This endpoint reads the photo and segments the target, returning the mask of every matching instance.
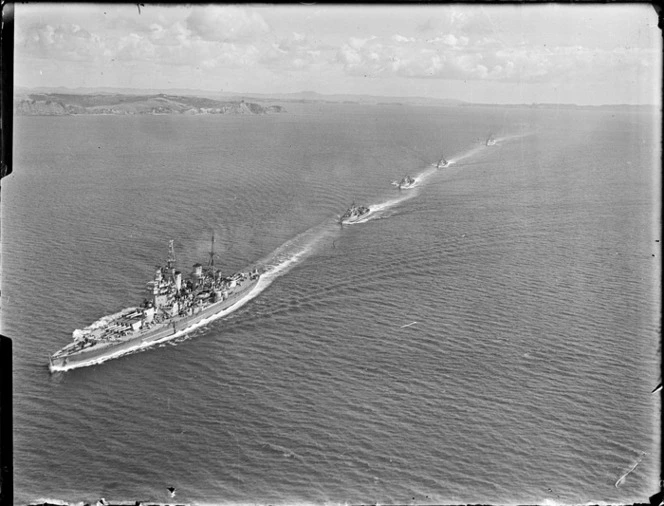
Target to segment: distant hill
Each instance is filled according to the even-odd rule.
[[[337,103],[373,104],[388,105],[416,105],[439,106],[458,106],[467,103],[456,99],[441,99],[426,97],[400,97],[384,96],[344,94],[336,94],[328,95],[310,91],[281,94],[247,94],[241,95],[248,99],[263,100],[277,100],[285,102],[314,102]]]
[[[261,102],[280,101],[278,102],[325,103],[384,104],[452,106],[467,104],[463,101],[454,99],[440,99],[425,97],[398,97],[370,95],[338,94],[327,95],[311,91],[305,91],[293,93],[242,93],[218,91],[191,89],[168,89],[170,90],[101,87],[97,88],[72,88],[56,87],[52,88],[44,87],[32,89],[16,87],[15,92],[18,97],[33,94],[65,95],[69,96],[76,95],[124,95],[145,96],[160,95],[183,97],[202,97],[222,101],[243,99],[248,101]]]
[[[158,94],[150,95],[112,94],[99,93],[95,94],[39,93],[32,93],[14,100],[14,112],[18,115],[67,115],[90,114],[115,114],[122,115],[145,114],[262,114],[285,112],[283,107],[278,105],[265,106],[243,100],[223,101],[199,97]]]
[[[332,103],[380,105],[442,106],[529,108],[545,109],[648,110],[659,107],[654,105],[630,105],[624,104],[584,105],[556,103],[505,104],[493,103],[473,103],[455,99],[441,99],[426,97],[398,97],[371,95],[335,94],[327,95],[312,91],[304,91],[293,93],[242,93],[193,89],[147,89],[102,87],[87,88],[44,87],[31,89],[18,86],[14,88],[15,97],[15,108],[18,114],[89,114],[100,113],[121,114],[178,113],[201,114],[217,113],[232,114],[257,114],[283,111],[279,106],[266,104],[277,102],[284,103]],[[210,112],[205,109],[220,109],[221,112]],[[30,101],[40,101],[38,105],[26,103]],[[93,97],[87,102],[79,97]],[[246,108],[238,106],[244,102],[248,104]],[[266,109],[262,113],[259,108]]]

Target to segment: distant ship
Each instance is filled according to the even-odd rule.
[[[492,134],[490,134],[486,140],[486,146],[492,146],[496,144],[496,141]]]
[[[412,178],[412,177],[407,175],[400,181],[393,181],[391,184],[401,190],[402,189],[408,189],[413,188],[416,184],[416,179]]]
[[[235,305],[242,300],[255,289],[260,278],[258,269],[224,276],[214,267],[214,235],[207,268],[197,263],[188,279],[183,279],[181,272],[176,270],[173,241],[169,241],[169,255],[165,266],[157,268],[154,279],[148,283],[147,288],[149,295],[140,306],[125,309],[117,313],[106,316],[81,330],[73,330],[74,341],[52,355],[49,360],[49,368],[51,372],[68,370],[100,363],[187,333],[223,311],[236,309]]]
[[[350,224],[356,222],[361,218],[370,213],[370,208],[363,206],[358,206],[353,202],[351,206],[343,215],[339,217],[339,223],[343,225],[344,224]]]
[[[448,166],[449,166],[449,161],[446,160],[444,156],[441,156],[441,157],[437,164],[436,163],[436,168],[441,169],[439,168],[444,168]]]

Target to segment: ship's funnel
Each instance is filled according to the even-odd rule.
[[[194,270],[193,275],[196,277],[202,277],[203,275],[202,269],[202,265],[197,263],[198,264],[194,264]]]
[[[145,320],[146,323],[150,323],[153,321],[154,317],[155,311],[154,307],[148,307],[143,311]]]
[[[174,276],[175,286],[177,291],[180,291],[182,286],[182,275],[180,271],[176,271],[174,272]]]

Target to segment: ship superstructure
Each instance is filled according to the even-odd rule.
[[[399,190],[404,189],[408,189],[413,188],[416,184],[416,179],[410,176],[407,175],[399,181],[394,180],[391,184],[399,189]]]
[[[154,277],[147,285],[148,297],[138,306],[129,308],[103,318],[83,329],[72,332],[74,341],[51,356],[49,360],[50,371],[66,370],[98,363],[183,335],[219,315],[233,310],[256,286],[260,277],[258,269],[225,276],[214,266],[214,235],[208,265],[194,264],[192,272],[186,280],[175,266],[176,262],[173,241],[169,241],[169,252],[166,264],[156,269]]]
[[[441,157],[437,164],[436,163],[436,168],[438,168],[438,169],[447,167],[449,165],[449,161],[446,160],[443,154]]]
[[[370,208],[365,206],[357,205],[353,202],[350,207],[343,215],[339,217],[339,223],[343,225],[344,224],[350,224],[355,222],[366,216],[370,212]]]

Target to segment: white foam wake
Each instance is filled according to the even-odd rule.
[[[266,283],[261,284],[263,280],[261,277],[254,287],[244,296],[232,305],[225,309],[217,313],[211,315],[181,330],[157,340],[146,342],[137,342],[135,346],[121,349],[103,356],[86,361],[63,366],[55,365],[51,366],[51,372],[63,372],[74,369],[93,365],[97,365],[107,361],[164,343],[186,335],[199,328],[227,315],[243,306],[250,300],[256,296],[268,286],[271,281]]]
[[[380,203],[368,205],[370,212],[363,218],[348,224],[349,225],[360,224],[365,223],[373,219],[381,217],[382,212],[418,195],[418,189],[424,186],[427,181],[432,177],[448,170],[459,161],[472,157],[487,148],[484,144],[470,149],[462,154],[455,155],[453,159],[449,159],[447,167],[439,168],[434,164],[429,165],[421,172],[414,176],[416,183],[412,188],[400,190],[400,196]],[[500,139],[507,139],[513,137],[501,137]],[[521,137],[521,135],[516,135],[515,137]]]
[[[243,306],[270,286],[274,280],[288,272],[314,251],[315,247],[325,236],[340,233],[340,228],[326,222],[310,229],[285,243],[271,254],[256,263],[263,266],[264,270],[258,282],[247,294],[231,306],[196,323],[182,330],[158,340],[145,343],[140,342],[135,346],[86,362],[63,367],[54,365],[52,371],[64,371],[80,367],[99,364],[109,360],[176,339],[229,314]],[[439,169],[434,165],[429,165],[421,172],[415,176],[416,186],[408,190],[400,192],[398,197],[375,204],[369,204],[370,213],[365,217],[350,224],[362,224],[379,217],[386,211],[419,194],[419,188],[423,186],[429,178],[444,171],[457,162],[473,156],[487,147],[483,145],[471,149],[450,159],[447,167]],[[90,330],[104,325],[108,320],[118,316],[126,310],[104,317],[84,329]],[[634,469],[630,469],[615,485],[618,486]],[[496,140],[505,140],[529,134],[500,137]],[[404,327],[412,325],[417,322],[413,322]]]
[[[111,351],[106,355],[85,361],[62,366],[54,365],[50,368],[52,372],[62,372],[74,369],[93,365],[97,365],[110,360],[174,340],[189,334],[195,330],[227,315],[237,310],[265,290],[274,280],[287,272],[304,258],[312,249],[314,243],[324,235],[322,234],[310,235],[303,241],[292,240],[281,247],[268,258],[265,269],[256,285],[234,304],[219,312],[211,315],[181,330],[157,340],[146,342],[138,342],[133,346],[115,351]],[[107,316],[99,320],[87,328],[97,325],[102,321],[106,321],[113,316],[119,316],[124,310],[113,315]]]

